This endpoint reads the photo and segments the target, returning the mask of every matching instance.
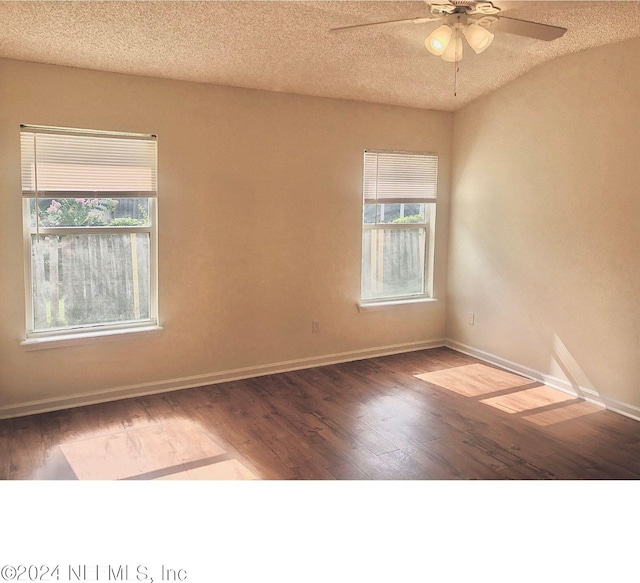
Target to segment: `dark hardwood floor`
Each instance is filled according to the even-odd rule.
[[[640,477],[640,423],[448,349],[442,348],[310,369],[79,408],[0,421],[0,479],[396,479],[445,480],[460,479],[636,479]]]

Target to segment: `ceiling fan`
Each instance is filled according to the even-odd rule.
[[[405,19],[351,25],[330,29],[336,31],[391,24],[404,23],[421,24],[427,22],[443,21],[443,24],[425,38],[425,48],[432,54],[440,57],[446,62],[459,62],[463,55],[463,36],[476,54],[480,54],[488,48],[493,41],[495,32],[502,32],[544,41],[551,41],[564,35],[567,29],[560,27],[503,16],[502,10],[489,1],[471,0],[450,0],[446,3],[426,3],[428,15]]]

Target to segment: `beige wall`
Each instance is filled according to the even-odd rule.
[[[0,60],[0,248],[0,414],[15,411],[14,405],[103,392],[115,388],[162,381],[373,348],[443,339],[445,322],[444,301],[418,307],[363,313],[358,312],[361,234],[361,155],[365,148],[437,152],[440,157],[440,207],[438,213],[435,295],[443,300],[446,294],[446,259],[448,198],[453,118],[452,114],[170,81]],[[35,351],[19,346],[24,334],[24,288],[19,163],[19,123],[150,133],[159,135],[159,299],[162,333],[149,337]],[[320,320],[321,334],[311,334],[311,319]]]
[[[604,397],[640,408],[640,78],[633,66],[640,58],[640,39],[574,54],[551,62],[454,114],[454,158],[448,279],[449,296],[448,337],[468,346],[592,390]],[[466,312],[475,312],[475,326],[466,325]]]

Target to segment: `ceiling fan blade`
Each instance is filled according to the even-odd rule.
[[[564,35],[568,31],[565,28],[528,21],[500,15],[496,15],[497,21],[490,26],[492,32],[499,31],[507,33],[545,41],[551,41]]]
[[[395,20],[367,23],[334,28],[330,29],[330,31],[339,31],[358,28],[382,25],[386,24],[403,23],[411,23],[418,24],[426,22],[430,22],[434,21],[441,20],[441,17],[416,17],[414,18]]]

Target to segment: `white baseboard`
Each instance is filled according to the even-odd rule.
[[[147,383],[112,388],[96,392],[91,392],[13,404],[0,407],[0,419],[10,418],[124,399],[185,389],[291,371],[376,357],[415,351],[445,346],[444,339],[415,342],[379,347],[286,361],[253,367],[248,367]]]
[[[626,403],[601,395],[593,389],[573,384],[567,380],[556,377],[508,360],[447,338],[444,346],[515,373],[535,381],[540,382],[550,387],[572,395],[633,419],[640,421],[640,407]]]

